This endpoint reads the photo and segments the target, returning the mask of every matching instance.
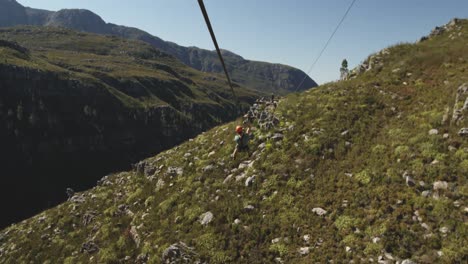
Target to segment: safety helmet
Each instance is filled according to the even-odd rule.
[[[243,130],[242,126],[236,126],[236,131],[237,133],[241,133]]]

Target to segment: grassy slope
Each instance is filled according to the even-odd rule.
[[[130,106],[148,107],[162,105],[170,105],[174,103],[161,98],[160,94],[168,94],[178,102],[208,103],[206,104],[231,103],[230,93],[222,75],[203,73],[186,66],[173,57],[156,49],[141,41],[127,40],[115,37],[76,32],[71,30],[56,28],[32,27],[17,27],[13,28],[0,29],[0,39],[14,41],[31,50],[30,57],[4,47],[0,47],[0,63],[59,73],[67,77],[81,79],[85,81],[101,83],[126,104]],[[116,82],[127,83],[140,83],[147,89],[147,95],[139,98],[107,82],[111,78]],[[258,93],[246,89],[242,87],[236,87],[238,93],[241,98],[251,97]],[[162,85],[165,92],[161,92],[160,88],[150,88],[156,85],[146,85],[145,80],[149,82],[156,80]],[[187,90],[182,92],[173,90],[169,87],[175,84],[177,86],[185,86]]]
[[[350,81],[331,83],[301,94],[291,95],[282,101],[276,111],[282,122],[276,130],[284,133],[285,139],[277,143],[267,138],[273,131],[262,132],[258,130],[252,146],[255,151],[262,140],[266,142],[265,150],[252,155],[257,160],[251,168],[236,169],[242,160],[249,159],[244,152],[236,161],[230,160],[234,123],[218,127],[192,140],[148,160],[157,170],[152,178],[130,171],[109,176],[109,185],[100,186],[83,193],[87,201],[78,205],[68,202],[21,223],[11,226],[0,233],[1,262],[36,260],[47,263],[63,262],[74,263],[113,263],[128,256],[134,259],[141,253],[149,253],[150,263],[159,263],[163,250],[173,243],[183,241],[193,246],[201,258],[213,263],[239,262],[246,263],[268,263],[279,257],[287,263],[323,263],[329,260],[339,263],[351,261],[366,262],[371,258],[375,261],[385,252],[397,259],[411,258],[421,263],[460,263],[468,257],[468,231],[466,210],[468,193],[468,141],[457,135],[459,128],[468,126],[468,117],[459,125],[440,123],[447,107],[452,111],[457,88],[468,81],[468,23],[464,20],[462,30],[454,29],[458,37],[449,40],[451,31],[416,45],[403,44],[390,47],[387,54],[381,56],[385,67],[371,70]],[[421,196],[422,190],[432,190],[432,184],[439,179],[449,182],[449,190],[439,192],[439,198]],[[246,187],[243,181],[222,183],[229,174],[235,175],[256,175],[254,185]],[[80,252],[81,244],[92,239],[101,249],[93,255]],[[198,221],[199,215],[210,210],[215,217],[209,225],[203,227]],[[417,184],[413,187],[407,186],[402,176],[405,171],[410,172]],[[141,241],[138,247],[129,233],[132,226],[136,227]],[[167,173],[169,167],[183,167],[182,176],[172,176]],[[83,214],[93,212],[97,215],[87,226],[83,222]],[[120,214],[118,208],[123,203],[135,214]],[[310,245],[310,254],[301,257],[296,250]],[[328,213],[321,217],[311,211],[316,207],[324,208]],[[429,129],[438,129],[439,135],[428,135]],[[215,169],[204,171],[205,166],[212,164]],[[310,235],[309,244],[303,240],[303,235]],[[272,243],[273,238],[280,238],[279,243]],[[443,138],[444,132],[449,134],[448,140]],[[242,224],[233,224],[237,217]],[[443,227],[448,228],[446,233],[439,231]],[[253,210],[243,209],[252,204]]]

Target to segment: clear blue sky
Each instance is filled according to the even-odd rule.
[[[205,0],[205,4],[211,19],[220,47],[234,52],[248,59],[280,63],[290,65],[307,71],[346,10],[352,0]],[[313,79],[320,83],[338,79],[341,60],[347,58],[351,68],[363,61],[368,55],[390,45],[400,42],[412,42],[429,33],[433,27],[444,24],[454,17],[468,18],[468,1],[464,0],[358,0],[324,54],[310,74]],[[214,49],[196,0],[75,0],[71,1],[57,0],[18,0],[22,5],[56,11],[63,8],[82,8],[89,9],[98,14],[107,22],[140,28],[165,40],[172,41],[184,46],[194,46],[212,50]]]

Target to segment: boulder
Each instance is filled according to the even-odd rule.
[[[283,139],[284,137],[284,135],[280,133],[276,133],[270,138],[274,141],[279,141]]]
[[[167,174],[170,176],[181,176],[183,173],[183,168],[179,167],[169,167],[167,171]]]
[[[308,255],[310,252],[310,248],[308,247],[302,247],[298,249],[298,252],[299,254],[305,256],[303,255]]]
[[[130,232],[130,236],[135,243],[137,248],[139,247],[140,243],[140,237],[135,226],[132,226],[130,229],[129,234]]]
[[[255,174],[254,176],[248,177],[245,182],[245,186],[248,187],[252,185],[254,183],[255,179]]]
[[[85,252],[89,254],[92,254],[98,251],[99,251],[99,247],[92,241],[88,241],[84,243],[83,242],[80,252],[83,253]]]
[[[433,183],[433,190],[437,191],[440,190],[447,190],[448,186],[448,182],[444,181],[437,181]]]
[[[164,250],[161,261],[162,259],[163,264],[190,263],[201,263],[197,259],[197,255],[192,247],[188,247],[185,243],[181,242],[180,242],[173,244]]]
[[[313,208],[312,211],[313,212],[317,214],[318,216],[322,216],[326,214],[328,212],[322,208],[318,207],[319,208]]]
[[[459,136],[463,137],[467,137],[468,135],[468,128],[461,128],[458,133]]]
[[[210,223],[213,219],[213,217],[214,217],[212,212],[208,211],[209,212],[206,212],[201,215],[200,214],[199,221],[202,225],[206,225]]]
[[[203,168],[203,172],[207,172],[212,170],[216,167],[215,166],[210,164],[211,165],[208,165]]]

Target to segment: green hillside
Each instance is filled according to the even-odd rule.
[[[250,155],[244,152],[232,161],[234,128],[240,121],[217,127],[172,149],[139,163],[134,170],[106,176],[96,188],[77,194],[69,201],[0,232],[0,263],[186,263],[300,263],[414,263],[466,263],[468,256],[468,74],[468,20],[460,20],[444,27],[444,31],[416,44],[398,44],[373,55],[346,81],[330,83],[302,93],[290,95],[280,101],[273,113],[280,121],[278,126],[269,130],[255,129]]]

